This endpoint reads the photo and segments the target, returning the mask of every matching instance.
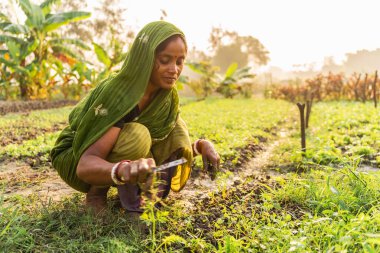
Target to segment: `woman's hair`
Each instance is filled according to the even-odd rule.
[[[185,45],[185,49],[187,52],[187,44],[185,39],[182,35],[178,34],[176,34],[171,36],[159,44],[156,49],[155,52],[157,54],[163,51],[167,47],[169,43],[177,39],[177,38],[181,38]]]

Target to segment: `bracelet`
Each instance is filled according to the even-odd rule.
[[[121,185],[125,184],[125,183],[119,180],[116,175],[117,171],[118,168],[121,163],[122,162],[117,162],[119,163],[114,164],[111,171],[111,177],[113,182],[117,185]]]
[[[122,185],[126,184],[125,180],[124,182],[122,177],[121,180],[118,176],[118,170],[120,165],[126,162],[130,162],[130,160],[124,160],[115,164],[114,165],[112,168],[111,173],[111,177],[113,181],[116,185]]]
[[[193,148],[196,155],[200,155],[201,154],[198,150],[197,148],[198,142],[202,140],[203,139],[199,139],[195,141],[194,144]]]

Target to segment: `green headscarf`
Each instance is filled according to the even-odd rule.
[[[81,156],[86,149],[103,135],[113,125],[136,106],[143,95],[148,84],[154,64],[156,47],[165,40],[173,35],[181,35],[184,39],[184,34],[174,25],[164,21],[158,21],[147,24],[138,34],[121,69],[118,73],[113,74],[103,81],[84,99],[73,109],[69,116],[69,126],[64,129],[58,138],[54,147],[51,152],[52,162],[62,152],[72,147],[75,161],[73,164],[76,166]],[[178,116],[179,110],[178,95],[176,89],[174,88],[169,90],[161,90],[152,103],[141,114],[138,121],[143,124],[149,129],[152,139],[162,139],[166,137],[174,127]]]

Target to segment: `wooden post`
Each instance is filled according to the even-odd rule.
[[[301,131],[301,146],[302,156],[305,157],[306,147],[305,123],[305,119],[304,115],[305,111],[305,104],[297,103],[297,105],[299,109],[300,113]]]
[[[359,101],[359,97],[358,86],[360,81],[361,75],[360,73],[354,85],[354,89],[355,99],[357,101]]]
[[[375,73],[375,77],[373,85],[373,95],[374,105],[376,109],[377,107],[377,93],[376,89],[378,74],[376,73],[378,73],[376,69]]]
[[[362,93],[362,102],[365,103],[367,99],[367,84],[368,72],[367,74],[366,72],[363,86]]]
[[[308,100],[310,101],[306,101],[306,120],[305,125],[306,129],[307,129],[309,125],[309,121],[311,110],[312,104],[312,100]]]

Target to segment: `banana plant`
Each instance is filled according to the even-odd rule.
[[[12,23],[9,17],[0,12],[0,46],[5,44],[5,50],[4,54],[9,57],[1,57],[0,62],[6,66],[15,76],[19,84],[21,97],[28,100],[31,82],[35,81],[37,74],[42,78],[49,78],[50,71],[42,64],[48,64],[49,55],[57,57],[62,55],[69,56],[74,59],[81,60],[80,54],[74,48],[80,48],[86,50],[91,49],[81,41],[77,39],[65,38],[57,38],[54,32],[60,27],[69,23],[74,22],[88,18],[91,14],[87,12],[78,11],[64,12],[55,14],[51,13],[51,7],[55,4],[59,3],[59,0],[47,0],[39,5],[35,4],[28,0],[18,0],[17,3],[26,16],[25,24]],[[37,80],[40,84],[48,80]],[[47,73],[42,74],[38,71],[47,71]]]
[[[105,48],[98,44],[94,42],[91,44],[93,44],[94,50],[98,60],[104,65],[104,69],[97,75],[95,82],[98,82],[106,77],[112,70],[114,68],[126,58],[127,52],[123,52],[123,48],[120,41],[114,36],[114,32],[111,28],[111,37],[109,46],[106,48],[110,48],[111,54],[107,52]]]
[[[247,67],[239,68],[237,63],[232,63],[228,68],[223,76],[218,75],[219,83],[217,88],[216,89],[217,92],[221,93],[224,97],[228,98],[232,98],[236,95],[244,92],[244,87],[246,84],[247,79],[250,79],[256,76],[254,75],[249,73],[251,67]]]
[[[216,74],[219,69],[218,67],[214,66],[208,61],[202,61],[198,62],[191,62],[186,64],[191,70],[200,75],[200,79],[188,81],[187,83],[190,87],[199,97],[204,98],[208,97],[214,91],[217,86],[217,76]]]

